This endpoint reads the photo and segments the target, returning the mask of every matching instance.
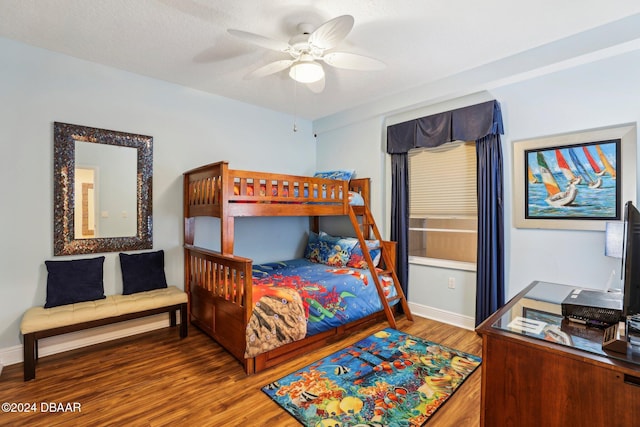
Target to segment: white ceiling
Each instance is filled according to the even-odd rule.
[[[526,52],[588,30],[609,25],[620,19],[640,13],[640,3],[636,0],[548,0],[527,1],[515,0],[285,0],[278,1],[257,0],[0,0],[0,36],[98,63],[314,120],[422,86],[517,54],[518,61],[526,61]],[[373,57],[386,62],[387,68],[381,71],[362,71],[340,70],[326,66],[326,89],[320,94],[314,94],[303,86],[296,87],[285,71],[259,79],[247,80],[242,77],[260,66],[277,59],[287,59],[286,55],[248,44],[228,34],[227,28],[240,29],[287,42],[295,34],[297,24],[304,22],[315,26],[344,13],[355,17],[355,27],[336,49]]]

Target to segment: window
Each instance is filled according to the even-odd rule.
[[[409,255],[411,261],[430,264],[439,264],[438,260],[452,261],[456,263],[476,263],[477,251],[477,180],[475,143],[456,141],[432,149],[417,149],[409,151]]]

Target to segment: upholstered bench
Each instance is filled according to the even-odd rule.
[[[177,323],[176,314],[179,309],[181,318],[179,331],[181,338],[185,338],[188,333],[187,294],[173,285],[169,287],[125,295],[112,295],[102,299],[58,306],[50,308],[36,307],[28,309],[22,319],[21,329],[24,339],[24,381],[35,379],[35,369],[38,356],[38,339],[86,329],[166,312],[169,313],[170,325],[175,327]]]

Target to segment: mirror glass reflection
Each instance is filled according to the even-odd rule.
[[[115,237],[128,237],[136,235],[136,188],[137,153],[135,148],[75,141],[75,171],[74,232],[76,239]]]

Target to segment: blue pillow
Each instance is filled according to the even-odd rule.
[[[157,289],[167,288],[166,278],[164,268],[164,250],[135,254],[119,253],[123,282],[123,294],[125,295]]]
[[[361,194],[353,191],[349,191],[349,204],[353,206],[364,206],[365,204],[364,200]]]
[[[336,267],[345,267],[351,255],[351,252],[356,242],[350,239],[346,239],[329,235],[323,232],[319,235],[315,233],[311,232],[304,256],[313,262],[320,263]]]
[[[364,269],[368,268],[362,249],[356,238],[356,244],[353,249],[349,260],[346,265],[349,267]],[[381,255],[380,242],[377,240],[366,240],[366,244],[373,262],[374,266],[378,265],[380,261]]]
[[[303,256],[313,262],[319,262],[320,253],[319,236],[316,232],[310,232],[307,244],[305,248],[304,254]]]
[[[355,173],[355,170],[336,170],[332,171],[315,172],[314,177],[330,179],[339,180],[344,180],[349,181]]]
[[[105,256],[95,258],[61,261],[44,261],[48,272],[47,281],[47,291],[46,302],[44,308],[48,308],[81,302],[97,300],[105,298],[103,285],[103,265]]]

